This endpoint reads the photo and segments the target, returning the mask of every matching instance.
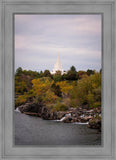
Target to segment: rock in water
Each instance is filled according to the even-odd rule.
[[[89,122],[88,127],[91,128],[95,129],[99,129],[100,132],[101,130],[101,117],[99,116],[95,117],[94,118],[89,120]]]

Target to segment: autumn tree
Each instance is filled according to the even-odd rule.
[[[56,85],[59,85],[61,89],[61,92],[65,95],[71,94],[70,93],[70,92],[72,89],[72,85],[65,81],[60,81],[62,82],[57,82]]]
[[[26,91],[27,93],[28,88],[25,82],[23,81],[17,82],[19,81],[15,80],[15,95],[23,95]]]
[[[57,97],[51,89],[52,83],[53,85],[53,80],[52,80],[49,78],[40,78],[32,80],[33,88],[32,87],[33,98],[34,96],[37,100],[38,98],[38,103],[41,101],[46,102],[44,103],[50,102],[54,102],[57,98]]]
[[[94,107],[94,104],[96,107],[96,104],[100,105],[101,103],[101,74],[99,73],[94,73],[93,75],[87,76],[87,75],[85,76],[81,79],[77,81],[77,85],[74,86],[71,92],[71,96],[74,101],[73,102],[75,101],[75,104],[72,105],[78,106],[88,104],[88,105],[90,108]]]

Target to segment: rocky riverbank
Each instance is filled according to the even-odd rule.
[[[22,105],[17,108],[20,110],[21,114],[22,113],[33,116],[37,116],[47,120],[58,120],[63,122],[66,123],[78,122],[83,123],[88,122],[88,127],[95,129],[99,129],[100,132],[101,130],[101,107],[98,107],[90,110],[84,107],[70,108],[66,111],[62,111],[54,112],[53,111],[42,104],[39,104],[27,103],[24,105]]]

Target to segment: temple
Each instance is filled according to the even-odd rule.
[[[57,55],[57,60],[54,66],[54,68],[52,72],[50,73],[52,74],[56,74],[58,70],[59,71],[61,72],[61,74],[67,73],[63,70],[61,63],[60,64],[59,52]]]

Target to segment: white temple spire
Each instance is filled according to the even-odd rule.
[[[59,51],[57,54],[57,60],[54,66],[54,68],[52,72],[50,73],[54,74],[58,71],[60,71],[62,75],[64,72],[62,68],[61,61],[60,63]]]
[[[62,66],[60,62],[59,53],[57,55],[57,60],[55,66],[54,64],[54,69],[58,71],[58,70],[61,71],[62,71]]]

